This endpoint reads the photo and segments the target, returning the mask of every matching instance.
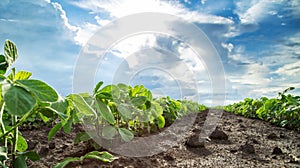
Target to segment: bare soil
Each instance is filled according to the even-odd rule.
[[[171,148],[165,151],[152,156],[142,157],[129,157],[115,155],[119,158],[111,163],[105,163],[94,160],[85,160],[82,164],[78,163],[70,164],[66,167],[73,168],[127,167],[130,168],[165,167],[163,168],[184,167],[188,168],[197,167],[223,167],[229,167],[233,168],[238,167],[260,167],[289,168],[300,167],[300,132],[281,128],[260,120],[246,118],[229,113],[224,112],[214,132],[210,136],[208,141],[203,144],[197,144],[196,140],[206,119],[207,111],[198,114],[195,122],[189,130],[184,138]],[[83,129],[79,126],[75,126],[72,130],[72,134],[67,134],[63,132],[58,132],[54,138],[49,143],[47,140],[47,135],[51,128],[46,126],[29,130],[27,129],[22,131],[23,135],[28,139],[29,149],[37,151],[41,155],[41,160],[36,162],[28,162],[29,167],[36,168],[48,168],[52,167],[57,163],[67,157],[81,156],[95,149],[87,142],[82,142],[76,145],[73,142],[75,135]]]

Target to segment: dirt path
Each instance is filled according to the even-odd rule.
[[[162,167],[166,168],[181,167],[265,167],[300,167],[300,132],[284,129],[259,120],[249,119],[229,113],[224,112],[215,130],[210,136],[211,141],[208,141],[203,144],[196,144],[193,140],[199,140],[194,136],[203,133],[203,125],[206,121],[207,111],[198,114],[195,122],[186,134],[171,148],[164,152],[152,156],[142,157],[131,157],[117,156],[120,158],[111,163],[106,164],[92,160],[86,160],[82,165],[76,164],[72,164],[67,167],[89,168],[106,167]],[[39,168],[40,167],[53,167],[53,164],[68,156],[79,156],[92,150],[92,147],[84,143],[74,146],[73,141],[74,133],[67,135],[65,133],[59,132],[51,142],[47,142],[47,134],[50,128],[45,127],[34,131],[23,131],[24,136],[31,140],[28,142],[30,148],[38,151],[42,158],[39,162],[31,163],[29,167]],[[78,132],[78,128],[74,128],[72,132]]]

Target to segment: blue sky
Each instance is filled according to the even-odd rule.
[[[241,100],[246,97],[276,96],[278,92],[290,86],[300,88],[300,4],[299,0],[161,0],[38,0],[32,1],[24,0],[2,0],[0,4],[0,40],[3,45],[4,39],[9,39],[16,43],[19,51],[19,58],[14,66],[19,70],[33,71],[33,77],[47,82],[58,90],[58,92],[65,96],[73,92],[73,86],[74,72],[79,55],[85,45],[96,32],[111,22],[129,15],[147,12],[165,13],[179,17],[201,29],[207,36],[218,52],[225,74],[225,93],[216,93],[226,95],[226,104]],[[196,57],[189,46],[187,41],[182,41],[169,36],[145,33],[146,34],[133,35],[128,38],[117,43],[111,49],[109,53],[105,55],[98,66],[97,74],[90,74],[86,71],[86,75],[94,75],[95,81],[102,80],[107,84],[113,81],[129,82],[131,84],[143,84],[151,89],[158,95],[168,94],[175,98],[183,97],[188,98],[204,103],[209,104],[212,97],[212,85],[207,66],[215,66],[206,63]],[[153,59],[163,61],[165,69],[146,69],[139,71],[139,65],[154,63]],[[136,70],[128,79],[125,72]],[[292,93],[299,94],[300,89],[298,89]],[[165,55],[169,56],[166,60]]]

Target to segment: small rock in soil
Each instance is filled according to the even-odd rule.
[[[257,140],[253,138],[252,141],[254,144],[259,144],[261,143]]]
[[[164,158],[165,160],[170,161],[174,161],[175,159],[173,156],[169,155],[165,155]]]
[[[249,144],[244,144],[246,145],[242,145],[240,148],[241,151],[248,154],[255,154],[255,149],[253,145]]]
[[[209,138],[216,140],[228,140],[228,135],[224,132],[220,130],[217,130],[217,129],[213,132],[212,133]]]
[[[28,140],[28,150],[33,150],[38,143],[37,141],[32,140]]]
[[[230,151],[231,153],[235,153],[239,150],[235,149],[231,149]]]
[[[200,147],[204,147],[204,141],[200,141],[199,139],[199,135],[193,135],[193,136],[189,138],[189,139],[186,143],[187,146],[190,147],[195,148]]]
[[[49,151],[49,149],[48,148],[43,146],[43,148],[42,146],[39,152],[39,155],[43,157],[47,155]]]
[[[273,150],[272,155],[279,155],[283,154],[282,150],[278,147],[275,147]]]
[[[267,137],[267,139],[273,140],[278,139],[278,136],[274,133],[270,133]]]
[[[49,149],[55,149],[55,143],[54,142],[50,142],[49,147]]]

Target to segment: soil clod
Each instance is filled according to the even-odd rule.
[[[216,129],[210,136],[211,139],[216,140],[228,140],[228,135],[223,131]]]
[[[275,147],[272,152],[272,155],[282,155],[283,153],[281,149],[282,148],[276,147]]]
[[[241,151],[247,154],[255,154],[255,149],[253,145],[249,144],[245,143],[247,144],[241,146],[240,149]]]

